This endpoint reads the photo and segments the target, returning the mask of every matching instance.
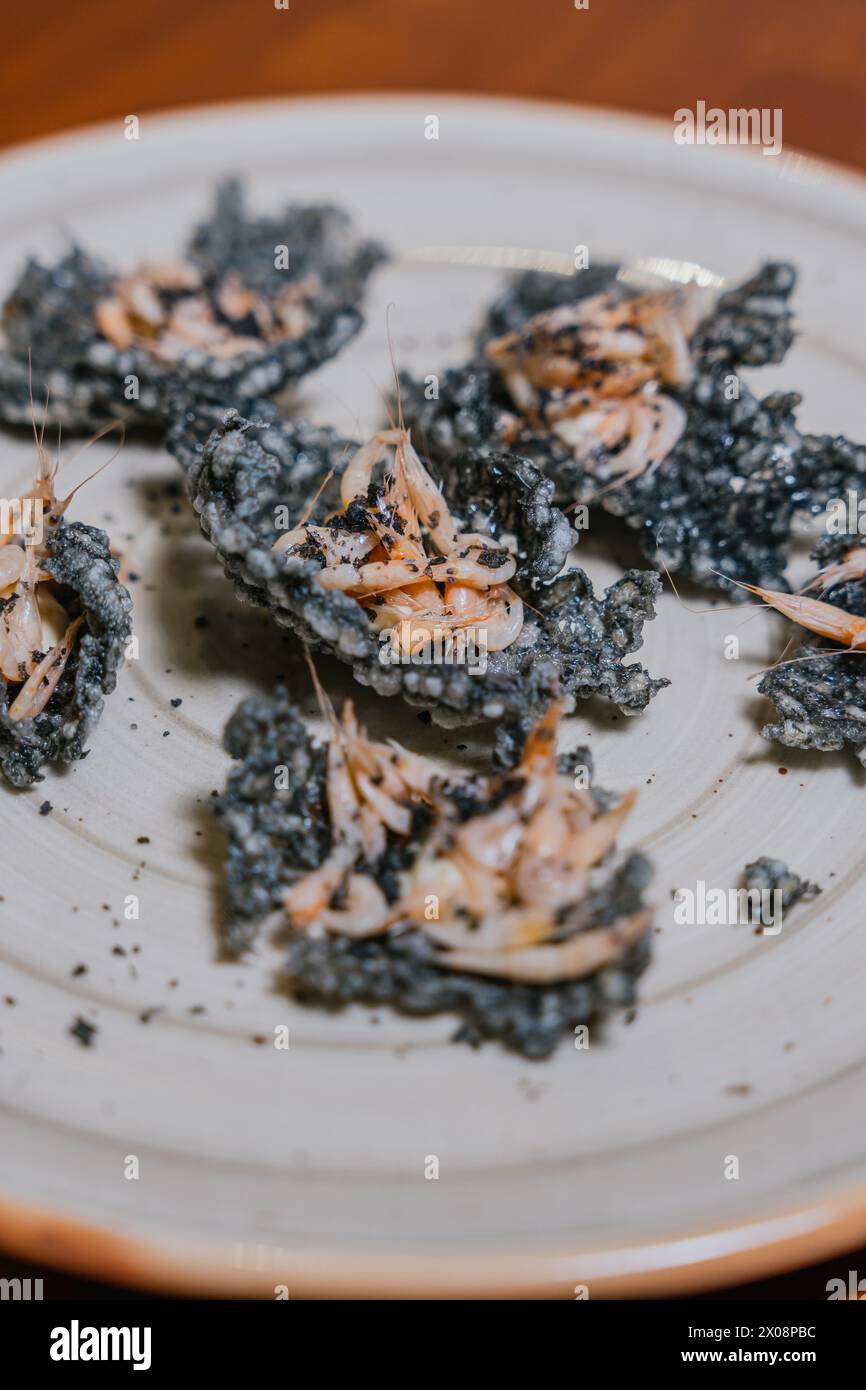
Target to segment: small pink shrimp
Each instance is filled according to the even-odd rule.
[[[638,941],[645,932],[651,919],[650,911],[646,910],[618,920],[610,925],[591,928],[559,942],[535,945],[528,948],[486,952],[470,949],[446,950],[436,960],[449,969],[531,984],[551,984],[588,975],[619,959],[628,947]]]
[[[23,547],[15,545],[6,545],[0,551],[0,597],[8,589],[20,580],[26,561],[26,553]]]
[[[65,670],[78,631],[85,618],[81,615],[70,623],[60,643],[50,649],[35,668],[20,689],[9,709],[9,718],[15,721],[36,717],[45,707],[55,690]]]
[[[758,586],[744,583],[740,586],[757,595],[766,603],[794,622],[808,630],[837,642],[853,651],[866,650],[866,618],[851,614],[833,604],[799,595],[764,589]]]
[[[488,344],[487,354],[499,371],[515,405],[534,429],[549,428],[592,473],[602,468],[613,476],[617,487],[651,469],[666,458],[685,430],[686,415],[679,403],[658,391],[660,386],[684,387],[694,375],[688,341],[711,305],[708,292],[689,286],[620,299],[606,292],[535,316],[519,329]]]
[[[340,723],[310,664],[320,709],[330,728],[326,790],[333,847],[321,865],[289,887],[283,901],[288,920],[296,928],[312,928],[361,937],[384,930],[391,919],[391,909],[377,884],[366,874],[355,872],[362,863],[374,863],[384,854],[387,844],[386,829],[403,838],[409,835],[412,823],[411,800],[425,799],[436,772],[429,762],[424,777],[420,759],[416,764],[398,747],[374,743],[358,726],[351,701],[346,702]]]
[[[22,681],[34,668],[34,653],[41,657],[42,627],[37,598],[37,584],[38,568],[35,545],[26,546],[24,562],[11,596],[6,601],[0,614],[0,676],[10,682]]]
[[[866,545],[857,545],[845,552],[841,559],[820,572],[810,587],[817,587],[823,591],[842,583],[866,579]]]

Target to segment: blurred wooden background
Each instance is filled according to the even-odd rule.
[[[0,85],[0,146],[88,123],[162,108],[255,97],[331,92],[421,89],[520,96],[604,105],[671,118],[676,109],[703,99],[708,105],[782,108],[784,145],[866,169],[863,62],[866,51],[866,0],[630,0],[589,0],[588,10],[575,9],[575,0],[287,0],[289,9],[277,9],[274,0],[55,0],[50,6],[6,5],[2,36],[3,79]],[[866,1250],[821,1266],[735,1292],[725,1297],[824,1299],[828,1277],[866,1268]],[[44,1277],[48,1297],[123,1297],[122,1293],[0,1258],[0,1276]]]
[[[704,99],[708,105],[782,108],[785,144],[866,169],[866,124],[863,113],[866,0],[588,0],[589,9],[575,10],[575,0],[285,0],[287,11],[268,0],[55,0],[49,5],[4,6],[0,142],[7,144],[83,123],[173,106],[251,97],[354,90],[432,89],[517,95],[606,105],[671,117],[675,109]]]

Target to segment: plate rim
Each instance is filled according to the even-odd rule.
[[[671,136],[672,127],[664,117],[605,105],[528,96],[516,96],[430,89],[399,89],[383,91],[352,90],[312,93],[296,97],[271,95],[166,106],[141,111],[147,122],[167,126],[177,123],[225,118],[241,112],[263,113],[268,109],[297,111],[303,108],[413,106],[432,101],[448,107],[476,107],[478,112],[519,114],[521,110],[566,121],[575,119]],[[84,140],[116,136],[120,115],[13,142],[0,147],[0,169],[38,154],[48,154]],[[821,181],[830,180],[840,189],[866,196],[866,171],[786,143],[781,153],[801,159]],[[763,165],[762,150],[746,145],[736,147],[735,158],[759,168]],[[801,182],[810,182],[808,175]]]
[[[243,1266],[225,1242],[197,1241],[169,1242],[73,1217],[56,1208],[36,1206],[0,1196],[0,1241],[13,1258],[34,1260],[77,1276],[165,1295],[195,1295],[216,1298],[274,1298],[275,1287],[286,1287],[289,1297],[351,1299],[563,1299],[585,1285],[588,1299],[621,1299],[690,1296],[773,1277],[841,1255],[866,1236],[866,1184],[843,1194],[714,1227],[619,1246],[478,1252],[448,1255],[332,1251],[307,1253],[261,1242],[256,1248],[258,1267]],[[720,1240],[730,1247],[719,1254]]]

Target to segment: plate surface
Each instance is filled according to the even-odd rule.
[[[222,846],[207,805],[228,770],[220,733],[238,699],[285,674],[302,699],[310,695],[295,649],[259,615],[238,605],[176,490],[177,469],[163,452],[134,443],[75,499],[72,516],[106,526],[132,572],[139,659],[127,665],[85,762],[26,794],[0,793],[0,1241],[22,1255],[144,1285],[230,1292],[486,1293],[660,1292],[755,1276],[821,1256],[866,1236],[866,1012],[866,945],[861,892],[864,773],[850,758],[794,755],[759,738],[764,707],[747,677],[782,650],[781,621],[747,611],[689,612],[668,592],[639,659],[674,682],[640,719],[626,720],[600,705],[569,720],[568,742],[590,741],[601,786],[642,789],[627,841],[652,853],[658,932],[637,1018],[536,1065],[489,1046],[476,1053],[450,1043],[454,1020],[413,1021],[359,1008],[338,1016],[298,1008],[281,992],[279,946],[270,939],[243,965],[219,959],[216,936]],[[240,170],[262,210],[290,199],[340,201],[401,254],[421,246],[525,247],[564,253],[585,244],[594,260],[664,254],[698,261],[736,279],[766,256],[798,263],[800,337],[785,366],[760,374],[761,389],[800,389],[804,427],[866,435],[865,188],[856,179],[793,155],[675,146],[667,126],[565,108],[433,98],[254,104],[142,121],[139,141],[125,141],[121,125],[27,147],[0,160],[0,289],[5,293],[27,252],[57,253],[71,234],[117,262],[168,254],[207,205],[216,178]],[[385,309],[389,305],[398,363],[426,375],[462,358],[484,302],[502,285],[501,270],[416,264],[407,253],[376,277],[363,336],[302,388],[299,409],[352,435],[377,427],[389,381]],[[825,888],[770,937],[746,927],[675,926],[670,892],[679,886],[735,887],[746,860],[773,854]],[[403,705],[360,698],[370,728],[449,755],[464,735],[426,730]],[[631,551],[588,532],[579,558],[597,581],[611,582]],[[27,477],[33,451],[22,437],[2,436],[4,489]],[[68,1033],[79,1013],[99,1024],[94,1047],[84,1050]],[[727,635],[740,637],[740,660],[724,659]],[[287,1052],[272,1045],[279,1024],[291,1029]],[[439,115],[439,140],[424,138],[427,115]],[[331,689],[345,688],[345,675],[324,663]],[[139,919],[125,919],[128,894],[139,897]],[[439,1158],[439,1180],[424,1177],[430,1155]],[[108,454],[101,443],[90,450],[88,469]]]

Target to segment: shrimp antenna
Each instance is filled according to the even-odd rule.
[[[312,510],[322,490],[326,485],[330,478],[333,477],[336,470],[332,469],[322,484],[316,495],[313,499],[306,514],[307,520],[312,513]],[[337,466],[342,465],[352,450],[352,445],[348,442],[342,452]],[[327,525],[334,517],[341,514],[342,507],[340,506],[326,516],[323,524]],[[301,523],[306,525],[306,521]]]
[[[298,526],[306,526],[323,491],[334,476],[334,469],[332,468],[327,473],[321,482],[314,495],[308,504],[301,520]]]
[[[701,615],[729,611],[742,611],[741,605],[725,605],[709,606],[705,608],[695,608],[688,604],[682,599],[672,575],[660,553],[657,558],[676,598],[683,608],[690,613]],[[663,527],[662,525],[656,535],[656,549],[659,549]]]
[[[340,736],[342,732],[331,701],[320,682],[309,647],[305,643],[303,647],[305,660],[309,669],[312,682],[320,712],[325,721],[330,724],[333,730]]]
[[[397,369],[390,323],[390,317],[391,311],[395,306],[390,302],[386,308],[386,333],[392,370],[394,378],[398,413],[398,427],[401,431],[405,429],[399,375]]]
[[[116,422],[102,431],[90,443],[102,437],[117,426],[121,432],[121,437],[115,450],[107,460],[79,483],[60,503],[59,510],[63,513],[79,490],[108,467],[117,457],[123,448],[125,441],[125,427],[122,422]],[[81,456],[83,449],[75,456]]]
[[[708,572],[715,575],[720,578],[724,579],[727,583],[731,583],[752,593],[756,592],[757,586],[744,581],[740,581],[726,575],[723,572],[710,568]]]
[[[391,427],[393,429],[397,428],[391,409],[390,403],[385,393],[369,372],[365,370],[363,371],[381,399]]]
[[[63,466],[68,467],[75,463],[80,456],[91,446],[116,429],[121,429],[121,441],[125,440],[125,426],[121,420],[114,420],[97,431],[68,459],[64,462]]]
[[[50,393],[50,386],[46,386],[46,392],[41,429],[37,430],[34,398],[33,392],[32,357],[31,350],[28,346],[28,385],[31,421],[38,461],[37,470],[37,478],[42,480],[45,461],[44,456],[43,445]]]
[[[48,410],[50,399],[50,384],[46,385],[45,399],[43,409],[43,418],[40,430],[38,443],[41,451],[44,441],[45,430],[48,416]]]
[[[751,679],[788,666],[818,659],[846,656],[866,655],[866,649],[858,648],[814,648],[809,655],[785,661],[780,660],[768,667],[750,674],[747,679]],[[790,640],[784,650],[786,651],[790,645]]]
[[[35,408],[33,393],[32,354],[28,346],[28,381],[30,412],[35,445],[38,451],[40,444],[36,425]]]

